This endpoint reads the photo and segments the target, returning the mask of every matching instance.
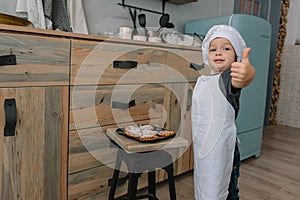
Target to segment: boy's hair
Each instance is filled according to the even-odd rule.
[[[246,47],[246,44],[244,40],[240,34],[234,27],[226,25],[216,25],[212,27],[211,27],[207,33],[202,43],[202,52],[203,60],[205,64],[209,65],[208,58],[209,46],[211,41],[216,38],[220,37],[225,38],[230,41],[235,51],[237,57],[237,61],[239,62],[241,61],[243,52]]]

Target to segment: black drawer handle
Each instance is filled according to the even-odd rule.
[[[4,55],[0,56],[0,66],[7,65],[14,65],[18,64],[16,62],[16,56],[13,54],[9,55]]]
[[[134,98],[133,100],[132,100],[128,103],[114,102],[112,102],[112,108],[123,109],[127,109],[136,105]]]
[[[113,61],[113,68],[137,68],[137,66],[138,62],[134,61]]]
[[[15,134],[15,129],[17,120],[16,111],[16,104],[15,99],[5,99],[4,105],[5,117],[6,123],[5,121],[4,136],[14,136]]]
[[[188,89],[188,99],[186,109],[186,111],[190,111],[192,104],[192,100],[193,90],[192,89]]]
[[[204,68],[204,63],[201,65],[194,63],[190,63],[190,68],[192,68],[196,70],[200,70]]]

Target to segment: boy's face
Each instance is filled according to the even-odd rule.
[[[218,73],[222,72],[227,69],[230,68],[232,63],[236,61],[236,55],[234,49],[229,40],[219,37],[221,38],[216,38],[211,41],[209,48],[209,56],[213,73]]]

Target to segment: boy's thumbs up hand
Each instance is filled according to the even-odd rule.
[[[253,81],[255,74],[255,70],[253,66],[251,64],[249,58],[249,54],[251,50],[251,48],[246,48],[243,53],[241,62],[236,62],[232,63],[231,68],[232,83],[233,87],[238,88],[243,88],[247,86]]]

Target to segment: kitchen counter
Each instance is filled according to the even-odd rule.
[[[186,49],[194,50],[197,51],[201,50],[201,49],[194,47],[179,45],[175,45],[163,43],[146,42],[142,41],[132,40],[127,40],[116,38],[110,38],[106,36],[100,36],[76,33],[51,30],[47,30],[34,28],[18,26],[14,26],[10,25],[0,24],[0,31],[3,32],[10,33],[23,34],[38,35],[47,37],[58,37],[72,39],[88,40],[95,41],[100,41],[109,39],[112,42],[118,42],[134,44],[141,44],[148,46],[156,46],[164,48]]]
[[[4,64],[0,67],[0,127],[2,131],[8,122],[13,127],[12,136],[0,135],[0,153],[2,158],[0,162],[0,189],[0,195],[6,199],[16,199],[21,197],[25,199],[81,199],[88,198],[107,199],[109,187],[107,181],[112,177],[115,153],[114,149],[108,150],[109,139],[105,133],[107,129],[134,123],[141,124],[151,123],[176,131],[177,135],[188,141],[188,145],[184,152],[174,152],[177,158],[174,164],[176,175],[189,171],[193,168],[191,141],[190,111],[192,90],[198,77],[206,72],[207,68],[200,69],[191,67],[192,63],[203,67],[201,49],[190,47],[103,37],[6,25],[0,25],[0,55],[8,55],[16,58],[16,63]],[[117,66],[114,61],[138,64],[132,68]],[[121,185],[116,195],[120,196],[126,193],[126,185]],[[139,188],[147,187],[147,180],[143,176],[139,182]],[[157,180],[161,181],[165,179],[164,173],[159,171]],[[14,109],[16,114],[9,119],[7,113],[13,113]]]

